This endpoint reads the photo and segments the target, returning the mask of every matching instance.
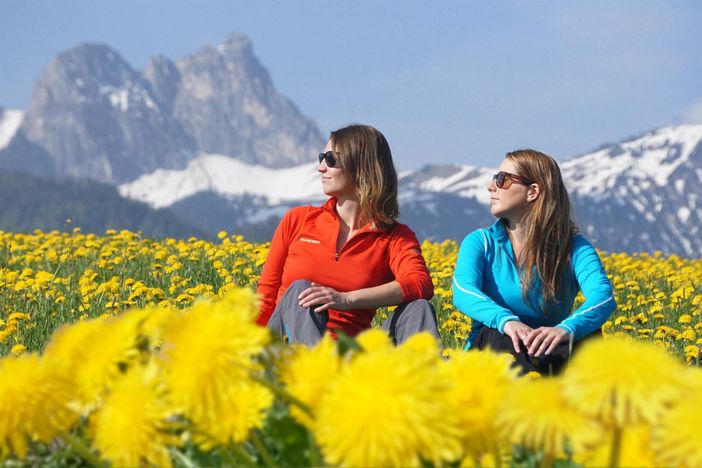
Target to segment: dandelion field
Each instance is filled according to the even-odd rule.
[[[583,349],[563,376],[556,378],[517,377],[505,357],[487,352],[461,352],[471,322],[452,307],[450,285],[457,252],[456,242],[424,243],[422,248],[435,284],[434,302],[445,347],[442,360],[434,342],[421,334],[396,348],[378,330],[336,343],[326,340],[314,349],[284,347],[272,340],[266,330],[252,324],[257,311],[253,291],[268,250],[268,244],[253,244],[221,232],[218,244],[201,240],[145,239],[134,233],[109,231],[102,237],[75,231],[68,233],[0,234],[0,460],[8,466],[86,464],[124,466],[153,465],[197,466],[414,465],[552,466],[603,465],[702,465],[702,443],[697,426],[702,414],[699,348],[702,343],[702,261],[662,255],[603,254],[603,261],[614,286],[618,308],[603,328],[606,339]]]

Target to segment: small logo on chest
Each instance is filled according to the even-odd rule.
[[[320,244],[320,241],[318,240],[306,237],[301,237],[300,236],[299,241],[314,244]]]

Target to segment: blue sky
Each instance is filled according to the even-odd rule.
[[[589,151],[604,143],[617,141],[663,125],[702,121],[702,1],[624,1],[611,2],[503,1],[272,1],[52,0],[0,0],[0,106],[23,109],[44,66],[56,53],[82,42],[105,42],[122,54],[135,68],[141,69],[152,55],[163,54],[175,60],[206,45],[222,42],[230,32],[241,32],[251,37],[256,55],[268,69],[278,90],[287,95],[303,113],[317,122],[324,133],[349,122],[373,124],[386,134],[400,169],[414,168],[426,163],[463,163],[497,167],[505,152],[521,147],[535,147],[561,160]]]

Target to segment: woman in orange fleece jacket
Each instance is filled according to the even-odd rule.
[[[319,171],[324,192],[330,198],[320,207],[308,206],[294,208],[285,214],[276,229],[257,289],[262,301],[258,322],[271,328],[290,342],[314,345],[328,329],[333,337],[339,331],[352,336],[369,327],[378,307],[399,305],[383,325],[397,344],[418,331],[430,331],[440,342],[434,310],[428,301],[433,295],[433,285],[416,237],[410,228],[398,222],[397,176],[389,146],[384,136],[372,126],[351,125],[332,132],[323,153],[319,155]]]

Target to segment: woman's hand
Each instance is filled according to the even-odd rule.
[[[352,307],[347,293],[339,292],[332,288],[315,283],[311,283],[311,287],[304,290],[298,297],[300,306],[306,308],[314,307],[314,311],[318,313],[331,308],[338,310],[350,310]]]
[[[533,332],[532,328],[520,321],[510,320],[505,324],[504,329],[504,333],[511,338],[516,353],[520,352],[520,346],[519,342],[522,341],[526,344],[525,340],[530,333]]]
[[[569,340],[569,334],[565,329],[554,327],[541,327],[531,331],[524,342],[528,349],[528,354],[538,357],[545,351],[545,355],[549,355],[561,343]]]

